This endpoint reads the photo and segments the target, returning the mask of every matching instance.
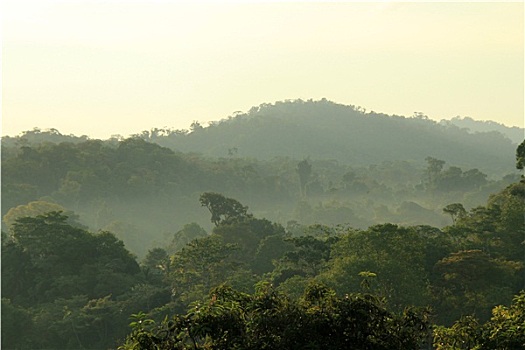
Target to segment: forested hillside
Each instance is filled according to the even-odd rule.
[[[420,113],[410,118],[367,111],[359,107],[338,104],[326,100],[314,101],[294,100],[261,105],[253,108],[247,113],[238,113],[233,117],[203,127],[197,122],[192,125],[191,132],[162,130],[146,132],[139,136],[167,147],[184,152],[196,152],[215,157],[224,157],[232,154],[260,159],[271,159],[277,156],[284,156],[300,159],[308,157],[315,159],[332,160],[357,166],[381,163],[385,161],[412,161],[422,163],[427,156],[443,159],[462,168],[477,168],[492,176],[504,176],[502,170],[511,167],[513,163],[512,155],[517,143],[499,132],[503,127],[499,125],[498,131],[475,133],[451,123],[445,124],[436,123]]]
[[[138,138],[131,138],[121,141],[86,140],[77,142],[43,143],[27,145],[4,146],[2,154],[2,211],[4,225],[23,215],[36,215],[52,210],[70,211],[80,216],[80,221],[92,230],[110,230],[123,240],[128,248],[141,257],[155,244],[160,244],[188,223],[194,222],[209,230],[211,228],[205,212],[198,205],[198,195],[208,191],[218,192],[250,203],[254,213],[285,225],[297,222],[304,224],[344,224],[358,228],[388,222],[399,224],[427,224],[440,227],[450,224],[450,218],[441,211],[448,203],[461,202],[468,209],[482,204],[489,194],[498,191],[518,179],[518,173],[509,166],[506,176],[492,180],[478,169],[462,169],[444,160],[428,157],[419,162],[391,161],[363,166],[344,164],[329,160],[277,158],[267,161],[241,157],[237,155],[215,159],[176,152]]]
[[[207,127],[195,120],[188,129],[176,130],[166,127],[139,132],[132,136],[185,153],[199,153],[204,156],[221,157],[245,157],[268,160],[277,157],[288,157],[296,159],[310,158],[314,160],[335,160],[342,163],[357,166],[377,164],[387,161],[410,161],[422,163],[427,156],[443,159],[462,168],[477,168],[491,176],[501,176],[506,174],[504,170],[512,166],[513,160],[509,155],[522,140],[525,132],[524,128],[510,127],[491,121],[477,121],[470,118],[455,117],[450,120],[432,121],[420,112],[408,117],[378,113],[351,105],[342,105],[324,99],[319,101],[287,100],[274,103],[264,103],[245,112],[237,112],[225,119],[209,122]],[[82,142],[90,139],[84,135],[63,135],[57,129],[45,130],[36,128],[16,136],[3,136],[2,146],[35,145],[44,142]],[[115,135],[105,142],[115,143],[126,137]]]
[[[423,346],[441,350],[460,349],[521,349],[525,342],[525,270],[525,184],[522,173],[525,162],[525,143],[515,144],[499,132],[477,133],[449,125],[440,125],[420,115],[414,118],[382,115],[322,100],[284,102],[257,107],[244,114],[204,127],[194,122],[190,131],[151,130],[128,138],[117,136],[105,141],[37,129],[2,139],[2,349],[222,349],[419,349]]]
[[[524,127],[508,127],[499,123],[492,121],[477,121],[471,118],[467,117],[462,118],[460,117],[455,117],[449,120],[442,120],[440,123],[445,125],[450,124],[456,125],[457,127],[467,129],[472,133],[489,132],[499,132],[509,138],[514,143],[519,143],[523,140],[524,132]]]

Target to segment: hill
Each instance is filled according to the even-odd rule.
[[[475,120],[469,117],[456,117],[449,120],[443,120],[439,123],[447,125],[454,125],[458,127],[468,129],[471,133],[488,132],[496,131],[508,137],[511,141],[515,143],[519,143],[523,141],[525,132],[524,128],[515,127],[509,127],[502,124],[491,121],[481,121]]]
[[[338,104],[323,99],[319,101],[294,100],[262,105],[205,127],[196,122],[188,132],[183,131],[155,130],[137,135],[148,140],[181,152],[193,152],[212,157],[224,157],[231,155],[261,159],[269,159],[282,156],[294,158],[329,159],[356,166],[379,164],[385,161],[414,161],[422,164],[427,156],[442,159],[465,168],[477,168],[491,176],[501,176],[514,166],[513,154],[517,144],[498,131],[473,133],[452,123],[443,124],[433,121],[422,115],[407,117],[368,112],[359,107]]]
[[[44,208],[76,213],[82,224],[93,230],[109,230],[121,238],[134,253],[142,257],[153,244],[164,244],[168,237],[190,223],[196,223],[209,230],[211,226],[206,210],[199,205],[198,196],[204,192],[217,192],[248,203],[253,213],[285,225],[289,223],[337,225],[343,223],[363,229],[373,224],[388,222],[406,225],[429,224],[440,228],[451,221],[441,210],[450,203],[461,203],[468,209],[481,205],[489,195],[518,180],[514,158],[516,147],[508,138],[496,131],[476,133],[451,125],[442,125],[421,116],[410,118],[384,115],[326,101],[299,101],[264,104],[249,111],[204,127],[195,121],[189,131],[152,129],[127,139],[91,140],[85,136],[63,135],[55,129],[45,131],[34,129],[19,136],[2,138],[2,213],[5,230],[18,212],[42,213]],[[306,171],[299,173],[301,163]]]

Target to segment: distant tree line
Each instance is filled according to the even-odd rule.
[[[75,212],[90,230],[108,230],[113,232],[136,254],[143,257],[154,242],[165,242],[167,236],[177,231],[189,222],[195,222],[210,230],[205,211],[199,208],[199,194],[205,192],[216,192],[250,203],[254,211],[284,225],[289,221],[296,221],[307,225],[317,223],[327,225],[343,223],[363,229],[375,224],[389,222],[404,225],[428,224],[439,227],[445,226],[448,222],[441,209],[449,203],[462,203],[468,209],[482,204],[489,194],[499,191],[519,179],[519,175],[511,173],[496,181],[476,168],[465,170],[434,157],[427,157],[426,165],[421,166],[407,161],[391,161],[364,167],[345,165],[332,160],[276,158],[268,162],[235,156],[210,160],[199,155],[179,153],[135,137],[113,142],[94,140],[79,140],[72,142],[24,144],[7,146],[2,148],[2,215],[13,222],[13,212],[23,212],[27,206]],[[39,211],[28,211],[31,215],[47,212],[43,209]]]

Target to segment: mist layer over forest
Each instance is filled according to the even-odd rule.
[[[297,100],[262,105],[206,127],[194,122],[189,130],[152,129],[125,139],[93,140],[84,136],[62,135],[56,130],[26,132],[20,136],[2,138],[2,216],[19,205],[45,206],[49,202],[78,215],[82,223],[93,230],[108,230],[116,234],[137,256],[143,256],[149,248],[166,242],[187,223],[195,222],[210,231],[206,210],[199,206],[198,197],[202,192],[218,192],[249,204],[252,212],[285,225],[294,221],[304,224],[343,224],[358,228],[386,222],[411,225],[424,224],[442,227],[451,222],[441,209],[449,203],[460,202],[468,209],[483,204],[488,196],[518,179],[513,156],[517,144],[499,131],[476,132],[447,123],[435,123],[421,114],[410,118],[377,114],[358,107],[340,105],[325,100],[308,101]],[[301,175],[298,168],[302,161],[306,167]]]
[[[2,331],[2,338],[15,342],[13,348],[74,347],[78,348],[109,347],[125,342],[127,316],[143,311],[159,322],[164,315],[184,312],[190,304],[207,297],[209,290],[225,282],[243,293],[252,293],[255,300],[269,291],[253,287],[262,280],[297,301],[313,282],[327,286],[326,293],[344,297],[345,293],[366,292],[385,298],[378,304],[397,314],[409,305],[433,307],[435,324],[448,327],[462,316],[473,315],[488,323],[492,306],[509,304],[525,285],[523,270],[523,186],[516,165],[524,130],[490,122],[478,122],[465,117],[435,123],[422,114],[406,117],[369,112],[360,107],[340,105],[323,99],[286,101],[261,105],[204,127],[196,120],[188,130],[157,128],[130,136],[101,140],[38,129],[2,138],[2,312],[22,323],[31,324],[35,332],[51,332],[48,338],[15,340],[16,326]],[[414,331],[414,344],[421,344],[425,337]],[[45,325],[65,323],[52,332]],[[97,322],[93,318],[98,309],[104,314]],[[97,279],[92,284],[75,275]],[[478,271],[464,280],[459,277],[471,271]],[[133,337],[128,337],[127,348],[132,348]],[[447,338],[445,328],[437,336]],[[73,322],[91,325],[83,328]]]

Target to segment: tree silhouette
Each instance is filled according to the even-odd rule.
[[[312,166],[307,159],[304,159],[304,160],[298,163],[297,168],[296,170],[299,175],[301,196],[306,196],[306,185],[310,177],[312,170]]]

